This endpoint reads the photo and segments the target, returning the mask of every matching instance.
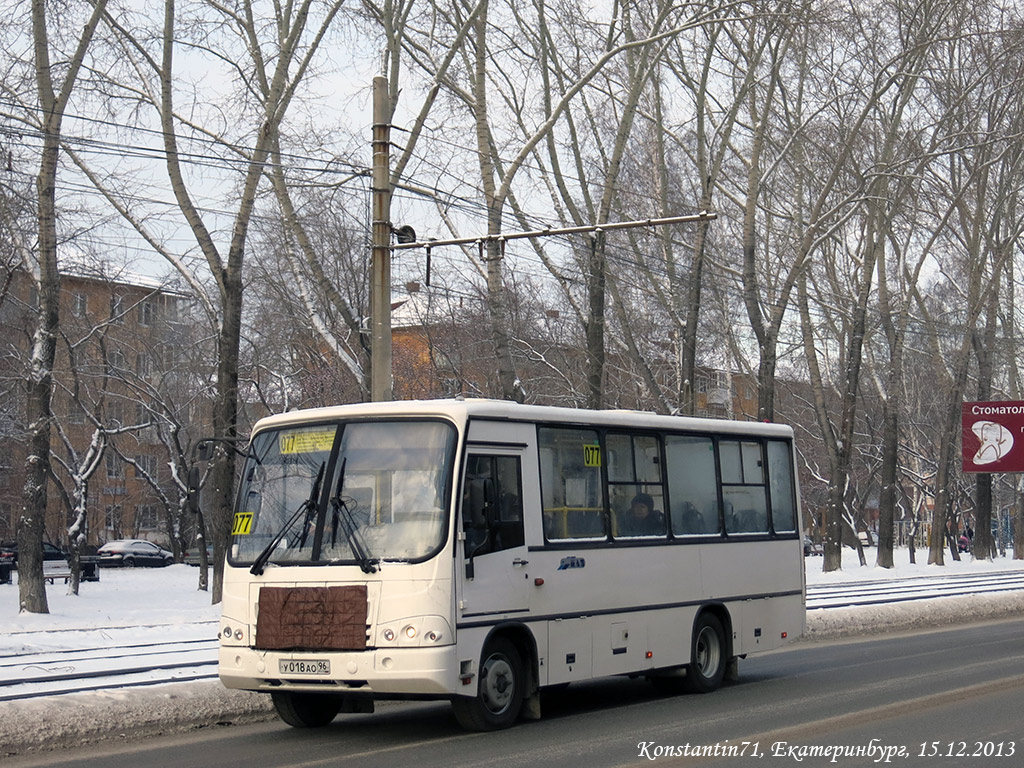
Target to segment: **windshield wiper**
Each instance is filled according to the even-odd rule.
[[[345,536],[350,548],[362,571],[368,574],[376,572],[377,568],[374,561],[368,556],[351,511],[341,493],[344,481],[346,457],[342,462],[334,496],[332,497],[331,542],[334,547],[339,523],[339,511],[341,520],[341,529]]]
[[[269,543],[261,552],[254,561],[250,569],[250,573],[257,576],[262,575],[265,566],[271,554],[297,520],[305,513],[307,521],[315,510],[325,469],[326,462],[322,462],[320,466],[314,483],[309,496],[295,511],[279,530]]]

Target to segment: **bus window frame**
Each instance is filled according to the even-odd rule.
[[[543,525],[543,543],[530,549],[588,549],[620,547],[710,544],[744,541],[788,540],[800,538],[800,509],[792,438],[737,432],[722,432],[687,429],[658,430],[589,424],[536,421],[538,454],[541,446],[541,429],[587,430],[596,433],[602,456],[600,471],[604,507],[602,513],[604,535],[599,537],[551,538]],[[635,436],[640,435],[653,436],[658,444],[663,505],[667,534],[638,537],[616,537],[612,535],[611,504],[608,476],[607,438],[609,434]],[[676,533],[672,527],[670,511],[672,502],[668,478],[667,456],[665,440],[669,436],[703,437],[711,440],[714,452],[715,482],[718,505],[718,532],[705,534]],[[729,531],[726,524],[726,513],[723,486],[736,484],[723,483],[720,445],[722,441],[740,442],[741,458],[743,441],[758,443],[761,457],[763,482],[753,486],[763,488],[765,496],[766,530],[750,532]],[[786,446],[789,457],[789,477],[795,525],[793,531],[776,531],[774,523],[774,511],[771,490],[771,467],[767,449],[769,440]],[[540,513],[543,518],[545,471],[540,465],[539,480],[542,507]]]

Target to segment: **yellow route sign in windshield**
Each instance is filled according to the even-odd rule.
[[[279,450],[282,455],[312,453],[326,451],[331,451],[336,431],[334,427],[327,429],[294,431],[281,433],[279,437]]]

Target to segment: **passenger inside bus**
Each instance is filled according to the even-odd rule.
[[[626,513],[618,515],[618,536],[632,536],[665,535],[665,518],[660,511],[655,510],[653,498],[648,493],[640,493],[634,496]]]

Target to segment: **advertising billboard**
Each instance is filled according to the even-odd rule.
[[[962,407],[962,471],[966,473],[1024,472],[1024,401],[993,401],[989,402],[963,402]]]

